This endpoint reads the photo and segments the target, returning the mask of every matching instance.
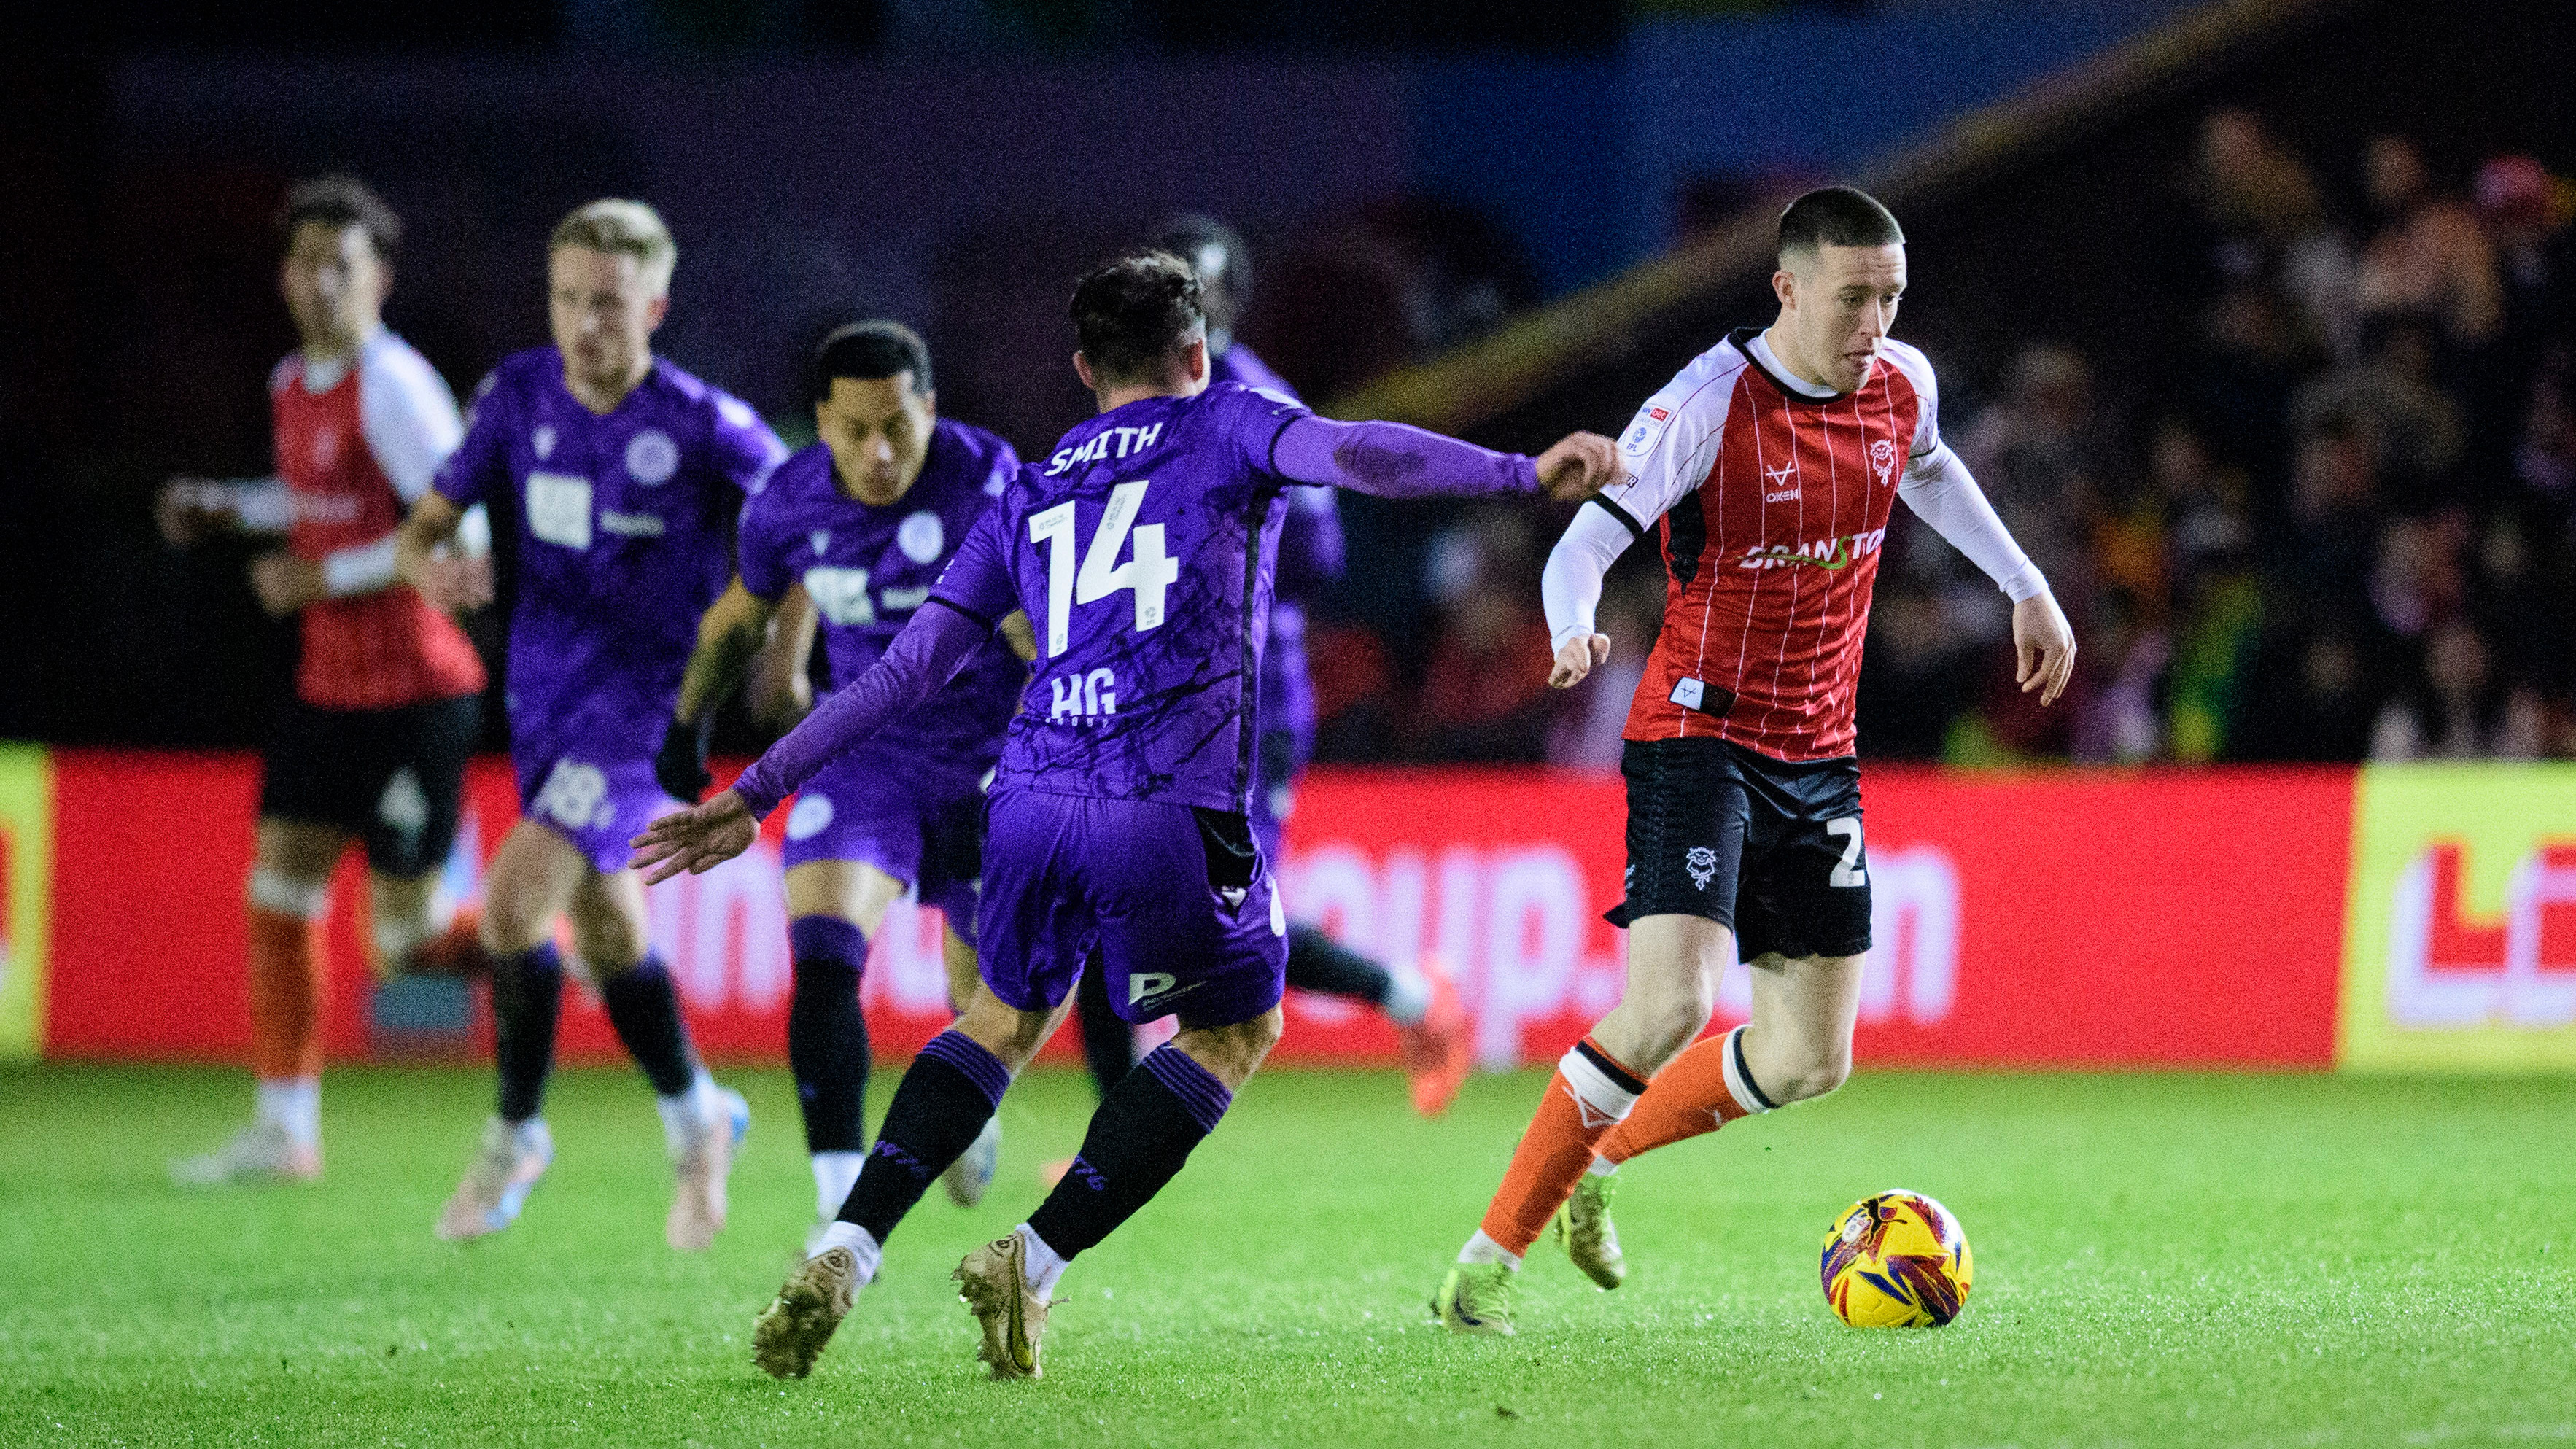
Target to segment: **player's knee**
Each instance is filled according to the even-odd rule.
[[[551,920],[541,917],[511,892],[495,890],[488,897],[479,923],[479,936],[486,951],[497,957],[516,956],[535,949],[550,937]]]
[[[1762,1080],[1759,1084],[1765,1093],[1778,1103],[1812,1099],[1833,1092],[1848,1080],[1853,1065],[1848,1045],[1815,1045],[1792,1055],[1783,1066],[1776,1068],[1778,1081]]]

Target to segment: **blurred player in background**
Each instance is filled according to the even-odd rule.
[[[1071,1169],[1016,1231],[971,1253],[954,1273],[983,1331],[979,1356],[998,1378],[1035,1377],[1050,1294],[1069,1260],[1106,1238],[1180,1170],[1278,1039],[1286,950],[1285,914],[1249,819],[1259,671],[1286,485],[1327,483],[1396,497],[1590,491],[1616,467],[1609,440],[1576,434],[1533,462],[1393,424],[1325,422],[1282,396],[1210,384],[1200,282],[1188,263],[1161,252],[1130,256],[1086,275],[1074,293],[1078,371],[1101,408],[990,509],[884,658],[825,702],[726,791],[650,827],[635,843],[656,878],[706,868],[749,847],[761,817],[834,759],[923,702],[984,649],[999,620],[1018,610],[1039,626],[1040,656],[1006,741],[991,798],[981,925],[981,987],[955,1025],[931,1042],[907,1069],[857,1184],[817,1252],[788,1280],[755,1329],[755,1362],[775,1376],[803,1376],[878,1265],[886,1238],[937,1175],[978,1137],[1012,1079],[1069,1012],[1077,976],[1098,970],[1129,1023],[1177,1014],[1182,1028],[1104,1096]]]
[[[1305,606],[1342,578],[1344,543],[1331,488],[1288,486],[1281,494],[1282,525],[1267,643],[1258,684],[1258,737],[1249,818],[1267,860],[1281,860],[1281,834],[1314,745],[1315,707],[1305,648]],[[1473,1064],[1465,1014],[1445,973],[1387,966],[1350,951],[1313,924],[1291,921],[1286,981],[1291,988],[1363,1002],[1384,1012],[1394,1025],[1417,1112],[1435,1117],[1446,1110]],[[1232,383],[1299,400],[1294,389],[1233,335],[1250,295],[1249,253],[1232,229],[1207,217],[1183,216],[1167,222],[1154,245],[1190,264],[1202,281],[1211,384]],[[1084,1055],[1103,1095],[1134,1066],[1135,1031],[1114,1011],[1099,973],[1088,973],[1078,990]]]
[[[455,917],[433,888],[456,835],[464,764],[477,733],[485,670],[462,631],[396,577],[394,531],[458,441],[462,425],[446,382],[381,320],[399,242],[400,220],[372,190],[350,177],[328,176],[295,187],[286,203],[280,286],[301,345],[271,373],[276,478],[223,483],[178,478],[163,489],[155,511],[167,540],[184,548],[218,527],[283,536],[283,546],[253,559],[249,579],[265,611],[301,617],[301,653],[293,698],[285,705],[265,751],[254,866],[247,886],[250,999],[257,1081],[254,1122],[218,1151],[172,1164],[178,1179],[199,1184],[320,1176],[319,1083],[327,976],[321,945],[331,877],[348,845],[359,842],[369,859],[372,963],[379,975],[401,970],[476,971],[482,964],[471,917]]]
[[[1628,784],[1627,897],[1608,917],[1631,933],[1622,1001],[1562,1060],[1485,1216],[1432,1301],[1435,1313],[1455,1331],[1510,1334],[1512,1274],[1553,1218],[1576,1265],[1602,1289],[1617,1287],[1626,1269],[1607,1207],[1616,1167],[1636,1154],[1835,1089],[1846,1079],[1872,914],[1855,743],[1855,692],[1880,541],[1899,497],[2010,597],[2020,685],[2051,704],[2071,678],[2075,641],[2047,586],[1939,434],[1935,377],[1922,352],[1888,337],[1908,278],[1902,230],[1875,198],[1841,186],[1801,196],[1780,219],[1775,324],[1739,330],[1696,359],[1642,407],[1618,445],[1624,475],[1583,507],[1552,553],[1542,581],[1555,654],[1551,685],[1571,688],[1610,653],[1594,622],[1606,568],[1656,520],[1669,582],[1665,620],[1629,713],[1622,768]],[[1693,1045],[1710,1016],[1720,975],[1740,955],[1752,972],[1752,1012],[1747,1025]]]
[[[930,358],[920,336],[894,322],[846,325],[826,337],[814,359],[817,442],[783,462],[741,515],[736,578],[701,623],[659,762],[662,788],[693,804],[705,790],[707,725],[756,658],[773,665],[760,714],[795,724],[813,705],[807,666],[819,627],[833,679],[854,681],[879,659],[1021,464],[1003,438],[937,415]],[[804,783],[786,825],[785,882],[793,976],[787,1038],[823,1224],[836,1215],[861,1171],[869,1043],[857,992],[870,945],[892,903],[911,889],[942,913],[953,1008],[962,1008],[976,985],[975,931],[986,786],[1035,647],[1025,617],[1014,613],[991,641],[934,697]],[[942,1177],[953,1199],[971,1207],[989,1186],[999,1150],[998,1118]]]
[[[702,616],[730,578],[730,533],[746,496],[756,493],[786,450],[748,406],[652,355],[649,338],[666,313],[677,247],[657,214],[639,202],[606,199],[578,208],[557,227],[549,247],[549,317],[555,344],[506,358],[482,384],[464,440],[402,529],[401,567],[427,598],[454,609],[489,597],[491,574],[436,553],[471,504],[488,504],[515,563],[505,690],[522,813],[489,868],[482,938],[492,955],[499,1103],[473,1164],[438,1219],[439,1237],[463,1241],[507,1227],[550,1162],[553,1148],[539,1109],[552,1062],[564,970],[554,940],[556,918],[568,915],[575,952],[593,975],[615,1031],[654,1086],[679,1181],[665,1233],[674,1248],[705,1249],[726,1218],[725,1178],[749,1116],[740,1096],[717,1087],[695,1057],[666,966],[650,949],[643,885],[625,866],[627,837],[673,802],[656,786],[654,765]]]

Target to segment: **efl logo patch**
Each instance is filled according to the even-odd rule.
[[[1671,419],[1671,412],[1667,408],[1649,405],[1636,416],[1620,443],[1622,453],[1633,458],[1642,458],[1652,451],[1661,438]]]

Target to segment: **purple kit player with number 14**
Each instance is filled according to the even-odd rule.
[[[515,1218],[553,1154],[540,1106],[552,1060],[564,972],[554,941],[555,918],[568,915],[578,956],[595,974],[611,1024],[654,1087],[679,1182],[665,1234],[673,1248],[705,1250],[726,1218],[725,1181],[748,1111],[697,1063],[667,970],[649,948],[643,884],[626,866],[622,840],[672,803],[655,782],[654,763],[702,614],[730,578],[729,532],[747,494],[756,492],[786,450],[748,406],[651,355],[649,335],[665,314],[676,246],[657,214],[637,201],[603,200],[577,209],[556,228],[549,250],[549,319],[557,345],[507,357],[484,384],[464,439],[401,530],[397,552],[407,578],[435,603],[464,602],[452,564],[433,555],[470,504],[487,504],[514,560],[506,704],[522,813],[489,868],[483,937],[492,957],[498,1104],[472,1165],[439,1216],[437,1235],[458,1242],[501,1230]]]
[[[1016,1072],[1063,1019],[1085,966],[1104,971],[1112,1002],[1131,1022],[1176,1014],[1182,1029],[1105,1095],[1070,1171],[1018,1230],[971,1253],[954,1274],[983,1329],[979,1355],[999,1378],[1035,1376],[1049,1296],[1068,1260],[1102,1240],[1176,1174],[1277,1040],[1287,924],[1246,818],[1256,724],[1253,692],[1264,643],[1284,486],[1322,483],[1392,496],[1534,493],[1579,497],[1615,475],[1609,440],[1576,433],[1533,462],[1389,423],[1329,423],[1282,397],[1228,384],[1210,388],[1200,284],[1188,264],[1161,252],[1131,256],[1084,277],[1073,297],[1080,371],[1102,414],[1068,434],[1045,464],[1029,466],[972,533],[926,602],[881,661],[822,705],[726,792],[639,835],[636,860],[658,879],[738,855],[786,793],[947,681],[1013,609],[1029,615],[1040,645],[1021,713],[1011,722],[990,806],[981,933],[982,989],[904,1075],[861,1176],[819,1251],[791,1277],[755,1328],[754,1361],[775,1376],[803,1376],[878,1265],[884,1240],[939,1172],[975,1139]]]

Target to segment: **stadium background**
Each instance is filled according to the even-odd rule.
[[[884,312],[922,325],[939,359],[943,407],[1039,449],[1086,406],[1065,367],[1059,279],[1178,208],[1223,214],[1253,237],[1260,270],[1245,337],[1330,412],[1404,418],[1521,446],[1573,425],[1605,429],[1724,324],[1760,314],[1767,207],[1822,177],[1865,179],[1906,216],[1918,277],[1903,329],[1944,366],[1946,428],[2055,585],[2086,646],[2069,704],[2043,717],[2010,690],[2001,614],[1970,570],[1901,520],[1880,589],[1862,689],[1881,923],[1863,1058],[1892,1063],[2576,1063],[2576,881],[2568,774],[2530,761],[2576,754],[2576,583],[2571,100],[2537,70],[2570,24],[2550,5],[1962,3],[1479,13],[1402,6],[1378,18],[996,3],[980,7],[595,5],[359,24],[294,6],[214,18],[144,5],[21,64],[8,161],[18,197],[0,487],[0,736],[47,742],[5,757],[9,865],[0,1049],[21,1056],[230,1059],[247,1038],[234,978],[254,739],[291,670],[292,635],[252,606],[234,554],[168,552],[149,529],[150,490],[168,473],[264,471],[266,363],[292,342],[270,290],[270,218],[290,178],[333,166],[369,175],[412,220],[390,319],[464,390],[541,326],[529,258],[565,204],[607,190],[661,200],[684,248],[667,350],[800,433],[796,358],[834,320]],[[1290,833],[1291,898],[1374,951],[1438,956],[1466,987],[1487,1066],[1545,1060],[1611,997],[1620,938],[1595,918],[1615,894],[1617,673],[1568,698],[1540,690],[1534,574],[1555,520],[1527,512],[1347,499],[1353,569],[1316,637],[1324,760]],[[655,923],[716,1052],[775,1056],[783,977],[774,850],[720,877],[663,891]],[[343,911],[336,1054],[470,1054],[480,1005],[445,985],[366,989]],[[888,1052],[936,1027],[928,927],[887,931],[867,986]],[[1286,1056],[1382,1056],[1383,1027],[1300,1000]],[[510,802],[487,774],[449,883],[469,899]],[[2430,190],[2400,207],[2369,176],[2382,136],[2418,149]],[[1656,589],[1635,558],[1606,613],[1640,658]],[[2082,934],[2025,924],[2071,910]],[[606,1046],[594,1013],[569,1041]]]
[[[298,0],[99,0],[12,30],[0,73],[0,761],[0,1442],[1929,1444],[2522,1443],[2576,1438],[2567,1251],[2576,1078],[2576,366],[2570,366],[2576,17],[2545,0],[1638,0],[1223,4],[1191,0],[556,0],[353,6]],[[1900,331],[1941,365],[1945,429],[2052,579],[2084,646],[2071,697],[2042,716],[2009,692],[1998,601],[1900,512],[1880,582],[1860,711],[1878,922],[1851,1083],[1829,1099],[1630,1163],[1618,1207],[1636,1278],[1615,1295],[1533,1260],[1519,1339],[1464,1343],[1423,1322],[1422,1295],[1486,1199],[1543,1077],[1480,1074],[1436,1122],[1406,1112],[1379,1021],[1294,998],[1282,1053],[1170,1189],[1068,1275],[1044,1383],[1017,1394],[974,1377],[945,1265],[1014,1222],[1094,1105],[1078,1072],[1031,1071],[1007,1097],[1001,1174],[982,1207],[918,1212],[814,1381],[773,1386],[743,1361],[747,1324],[812,1215],[778,1011],[786,980],[774,849],[657,893],[653,925],[718,1069],[755,1107],[726,1233],[705,1256],[653,1246],[669,1175],[643,1094],[578,995],[548,1110],[564,1151],[524,1221],[469,1253],[427,1231],[491,1091],[478,997],[434,982],[366,983],[355,864],[337,882],[324,1183],[190,1196],[164,1170],[237,1124],[244,1094],[241,906],[261,733],[294,649],[242,585],[247,549],[165,550],[148,505],[165,476],[265,470],[268,367],[293,341],[276,300],[273,214],[291,179],[331,167],[376,181],[410,223],[390,318],[463,393],[497,357],[543,338],[537,259],[550,222],[578,200],[623,191],[664,206],[682,247],[666,351],[801,435],[793,362],[830,321],[888,312],[929,335],[947,410],[1037,448],[1087,408],[1066,374],[1065,280],[1176,208],[1213,210],[1249,234],[1259,275],[1248,340],[1335,415],[1399,417],[1508,447],[1605,430],[1724,327],[1762,320],[1773,203],[1825,178],[1869,185],[1905,219],[1915,278]],[[1343,500],[1354,568],[1314,632],[1326,751],[1288,834],[1292,897],[1361,946],[1437,956],[1461,979],[1485,1067],[1546,1062],[1616,984],[1618,677],[1557,698],[1539,689],[1535,569],[1563,514]],[[1975,1299],[1938,1335],[1847,1332],[1816,1294],[1817,1236],[1844,1202],[1900,1182],[1941,1196],[1977,1244]],[[932,919],[897,908],[864,985],[879,1052],[898,1058],[939,1024]],[[469,898],[513,803],[486,759],[447,886]],[[2367,180],[2380,134],[2420,147],[2433,189],[2392,208]],[[1642,654],[1654,582],[1632,558],[1605,604],[1626,663]],[[729,714],[722,748],[737,761],[764,741]]]

